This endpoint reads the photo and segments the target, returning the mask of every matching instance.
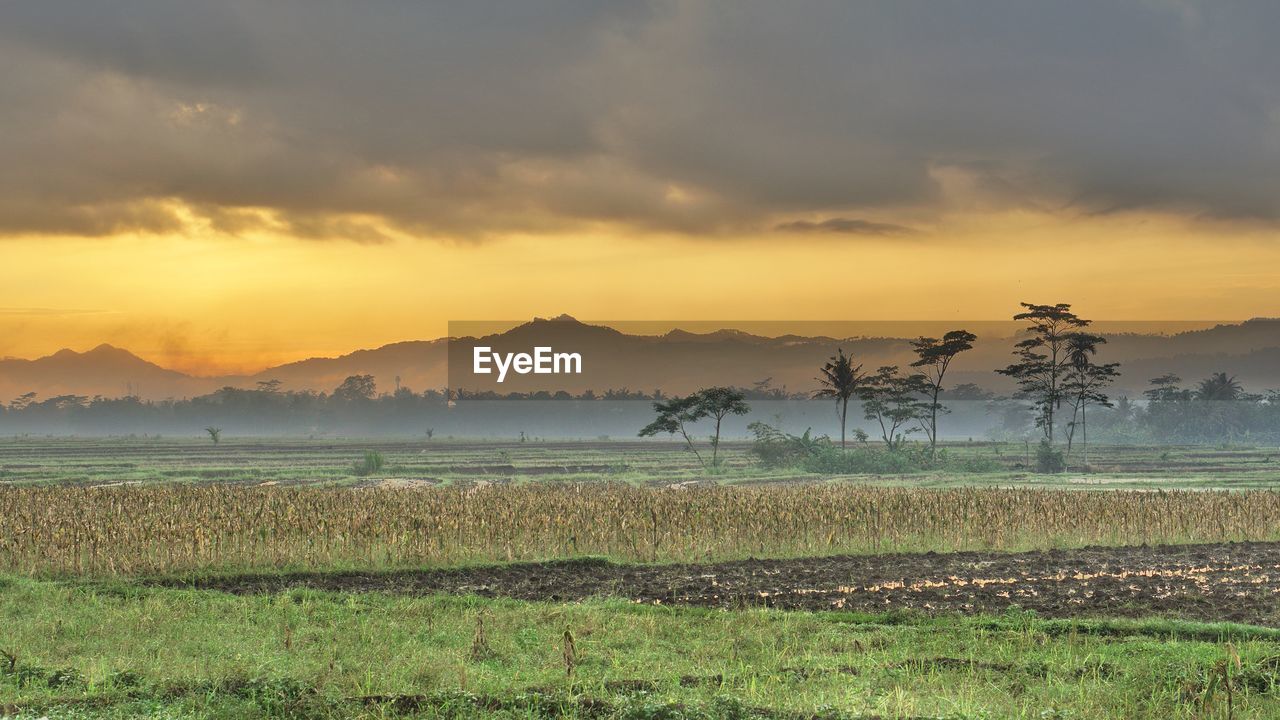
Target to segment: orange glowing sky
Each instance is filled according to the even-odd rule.
[[[585,319],[1007,319],[1021,301],[1068,302],[1093,319],[1233,320],[1280,315],[1280,52],[1269,31],[1280,24],[1280,5],[1231,6],[1210,2],[1027,5],[1017,0],[994,0],[982,10],[917,0],[881,4],[704,0],[485,3],[249,4],[228,0],[183,4],[124,0],[71,9],[54,3],[14,3],[0,26],[0,238],[0,356],[31,357],[110,342],[170,368],[214,374],[445,334],[449,320],[526,318],[566,313]]]
[[[521,318],[569,313],[578,317],[617,319],[1002,319],[1011,316],[1019,300],[1074,302],[1082,314],[1097,319],[1237,319],[1280,314],[1280,247],[1260,231],[1196,231],[1180,222],[1152,217],[1067,221],[1048,218],[992,216],[957,221],[943,237],[849,242],[841,238],[742,238],[715,240],[646,236],[512,236],[479,244],[405,239],[376,244],[313,241],[285,237],[151,236],[9,239],[1,246],[10,268],[0,320],[0,355],[32,357],[68,347],[82,350],[107,340],[166,366],[204,373],[251,370],[303,357],[329,355],[400,340],[442,337],[450,320]]]

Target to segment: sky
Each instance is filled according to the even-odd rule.
[[[1020,301],[1073,303],[1082,315],[1102,319],[1237,319],[1280,315],[1280,47],[1273,42],[1280,6],[1269,2],[1118,1],[1057,3],[661,1],[279,2],[121,0],[111,3],[13,2],[0,12],[0,224],[0,356],[30,357],[109,341],[169,367],[204,373],[255,370],[272,363],[445,334],[448,321],[569,315],[590,319],[997,319],[1010,317]]]

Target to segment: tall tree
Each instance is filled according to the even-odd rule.
[[[1087,445],[1087,406],[1092,404],[1108,407],[1112,406],[1108,396],[1102,391],[1119,376],[1119,363],[1096,364],[1093,360],[1099,345],[1106,344],[1106,337],[1080,332],[1070,334],[1067,344],[1067,350],[1069,370],[1064,382],[1066,395],[1072,407],[1072,418],[1068,426],[1066,457],[1069,461],[1077,425],[1081,431],[1083,464],[1088,468]]]
[[[846,432],[847,410],[850,399],[860,392],[867,380],[867,374],[861,372],[862,364],[854,366],[852,358],[845,355],[842,349],[838,349],[837,355],[833,356],[820,369],[821,376],[816,378],[822,387],[814,393],[813,398],[831,398],[835,400],[840,424],[840,440],[842,451],[846,445]]]
[[[1072,313],[1070,304],[1040,305],[1023,302],[1021,306],[1026,310],[1015,315],[1014,320],[1029,322],[1029,336],[1017,343],[1013,352],[1018,361],[996,372],[1013,378],[1019,385],[1018,396],[1032,401],[1037,412],[1036,423],[1042,430],[1046,439],[1051,443],[1055,440],[1055,413],[1063,400],[1063,382],[1069,370],[1070,360],[1067,346],[1070,336],[1091,323]]]
[[[919,401],[924,389],[924,376],[917,374],[906,376],[900,374],[897,366],[884,366],[871,376],[861,392],[865,419],[876,421],[881,429],[882,438],[889,450],[897,450],[907,434],[920,428],[910,426],[922,417],[927,410],[926,403]]]
[[[912,363],[913,367],[923,368],[922,382],[924,390],[929,399],[927,412],[919,421],[929,440],[931,458],[936,457],[938,414],[947,412],[946,408],[939,403],[939,396],[943,390],[943,382],[947,371],[954,358],[962,352],[972,349],[977,336],[965,330],[954,330],[946,333],[941,339],[921,336],[911,343],[918,359]]]

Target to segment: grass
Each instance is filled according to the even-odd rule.
[[[256,596],[145,587],[122,582],[86,584],[6,577],[0,595],[0,647],[17,657],[12,671],[0,664],[0,706],[26,717],[328,718],[333,717],[679,717],[784,716],[1004,718],[1226,717],[1226,695],[1212,683],[1221,663],[1231,657],[1232,717],[1266,719],[1280,712],[1276,693],[1280,631],[1242,626],[1152,621],[1051,621],[1023,613],[962,618],[652,607],[605,600],[566,605],[459,597],[406,597],[302,591]],[[567,675],[562,644],[566,629],[574,638],[576,663]],[[476,627],[483,618],[486,652],[474,653]]]
[[[675,443],[628,441],[513,442],[509,440],[473,441],[438,439],[253,439],[225,437],[217,446],[205,439],[130,437],[96,438],[0,437],[0,484],[12,486],[231,483],[335,486],[401,482],[436,485],[470,485],[478,480],[522,482],[608,479],[638,485],[665,485],[709,478],[691,455]],[[938,485],[1060,486],[1081,483],[1137,488],[1269,488],[1280,484],[1280,451],[1274,448],[1118,446],[1090,447],[1091,473],[1076,467],[1061,475],[1037,475],[1029,471],[1035,451],[1020,443],[948,443],[946,449],[953,462],[953,470],[918,473],[828,475],[762,468],[752,461],[746,442],[724,442],[725,464],[713,477],[716,482],[733,484],[847,478],[870,484],[923,483]],[[384,459],[372,479],[363,474],[366,450]],[[991,470],[984,472],[955,472],[964,466]]]

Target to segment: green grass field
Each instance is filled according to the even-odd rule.
[[[1225,717],[1266,718],[1280,714],[1280,698],[1274,692],[1280,668],[1280,631],[1239,626],[1153,621],[1060,621],[1012,611],[1000,616],[941,617],[651,607],[606,600],[567,604],[450,597],[405,598],[386,595],[296,591],[275,595],[242,597],[210,592],[147,588],[124,582],[84,584],[7,579],[0,603],[5,645],[16,657],[15,668],[0,675],[0,691],[20,717],[578,717],[921,717],[982,718]],[[565,662],[565,631],[573,637],[572,662]],[[1229,696],[1220,678],[1225,671],[1234,692]]]

